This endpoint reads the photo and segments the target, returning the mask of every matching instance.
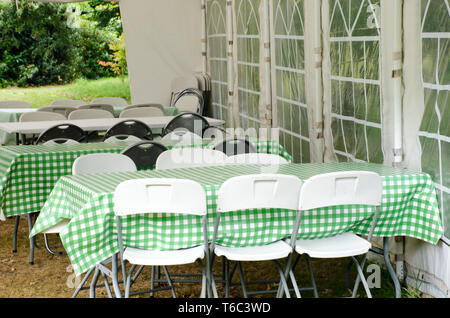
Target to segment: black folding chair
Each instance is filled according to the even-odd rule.
[[[257,152],[255,148],[248,140],[244,139],[235,138],[233,139],[228,139],[220,142],[216,145],[215,145],[213,149],[216,150],[224,152],[227,156],[231,156],[240,154],[251,153],[255,153]]]
[[[123,150],[121,153],[129,157],[133,160],[136,165],[137,169],[151,168],[149,167],[155,166],[157,158],[160,154],[169,149],[162,144],[152,141],[143,141],[132,145]]]
[[[185,112],[178,115],[171,120],[164,128],[162,132],[163,136],[172,132],[179,129],[187,130],[200,136],[203,136],[203,133],[210,127],[208,121],[202,116],[195,113]]]
[[[40,144],[51,140],[60,139],[71,139],[80,142],[84,140],[86,136],[86,132],[81,128],[75,125],[67,123],[59,124],[49,128],[40,134],[34,144]]]
[[[142,139],[148,140],[152,140],[153,136],[151,128],[144,123],[140,121],[132,119],[127,119],[118,123],[109,129],[105,134],[103,138],[103,141],[113,136],[124,135],[132,135]]]

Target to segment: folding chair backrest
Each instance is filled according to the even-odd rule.
[[[42,144],[45,145],[56,145],[60,144],[69,145],[79,144],[79,142],[75,140],[71,139],[63,138],[55,138],[57,139],[52,139],[47,141]]]
[[[178,129],[176,130],[171,132],[163,136],[162,139],[164,141],[176,141],[181,144],[192,144],[202,142],[202,137],[185,129]]]
[[[144,117],[159,117],[164,116],[164,112],[159,107],[155,107],[149,106],[147,107],[142,107],[127,109],[122,111],[119,116],[121,118],[125,118]]]
[[[138,137],[131,135],[117,135],[109,137],[103,141],[107,143],[124,142],[135,142],[135,143],[143,141],[143,140]]]
[[[90,154],[81,156],[76,159],[73,164],[72,169],[72,174],[75,175],[94,173],[120,172],[135,171],[137,170],[136,166],[132,159],[122,154],[112,153],[98,153],[94,154]]]
[[[157,158],[156,165],[156,170],[172,169],[179,168],[194,167],[211,166],[224,165],[226,155],[221,152],[210,149],[204,148],[174,148],[164,152]]]
[[[208,121],[202,116],[195,113],[190,112],[186,112],[180,114],[176,116],[164,127],[163,132],[163,136],[179,128],[184,128],[200,136],[203,136],[203,132],[209,127],[210,127]]]
[[[299,178],[291,175],[275,174],[258,174],[256,175],[245,175],[231,178],[224,182],[220,188],[218,194],[217,208],[220,213],[249,209],[273,208],[297,210],[302,182]]]
[[[112,114],[108,111],[100,109],[77,109],[69,114],[68,119],[72,120],[83,119],[108,118],[114,118],[114,115]]]
[[[85,104],[87,103],[81,100],[69,99],[62,99],[60,100],[55,100],[51,102],[50,106],[68,106],[77,107]]]
[[[152,129],[144,123],[138,120],[130,119],[124,119],[124,120],[116,124],[107,131],[104,136],[104,140],[112,136],[119,135],[132,135],[142,139],[150,140],[153,139]]]
[[[114,115],[114,108],[112,105],[108,104],[86,104],[78,107],[78,109],[99,109],[107,111]]]
[[[63,115],[58,113],[46,112],[31,112],[27,113],[22,113],[19,119],[19,122],[44,121],[49,121],[66,120],[67,118]]]
[[[72,124],[68,124],[64,123],[65,124],[54,125],[56,126],[51,127],[40,134],[35,143],[35,144],[39,144],[54,139],[62,138],[71,139],[78,141],[80,141],[85,138],[86,134],[81,128],[77,126]]]
[[[89,103],[94,104],[108,104],[117,107],[125,107],[129,105],[127,101],[123,98],[119,97],[102,97],[100,98],[96,98],[90,101],[92,102]]]
[[[123,150],[121,153],[131,158],[135,163],[138,169],[141,168],[148,168],[154,166],[159,155],[168,149],[163,145],[156,142],[150,141],[143,141],[132,145]]]
[[[152,213],[186,214],[202,216],[206,216],[206,194],[202,186],[195,181],[182,179],[158,178],[150,178],[146,179],[137,179],[124,181],[117,186],[114,193],[114,213],[119,216],[124,216],[137,214]]]
[[[382,182],[381,178],[377,173],[365,171],[345,171],[322,174],[314,176],[305,181],[300,195],[299,210],[304,211],[330,206],[349,205],[370,205],[379,206],[381,202],[382,192]]]
[[[7,100],[5,101],[0,101],[0,108],[31,108],[31,106],[28,102],[15,100]]]
[[[77,108],[72,106],[68,106],[60,105],[62,106],[56,105],[54,106],[46,106],[38,108],[37,111],[42,112],[49,112],[58,113],[64,115],[67,119],[71,112],[77,110]]]
[[[259,153],[246,153],[244,154],[240,154],[227,157],[226,164],[266,164],[264,165],[272,164],[276,165],[277,164],[287,164],[288,162],[286,159],[278,155],[273,154]]]
[[[233,139],[229,139],[219,142],[213,149],[224,152],[227,156],[232,156],[240,154],[249,153],[256,153],[256,149],[255,148],[248,140],[244,139],[235,138]]]

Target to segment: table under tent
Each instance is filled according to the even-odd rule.
[[[397,237],[390,237],[390,251],[399,279],[435,297],[450,297],[450,111],[448,93],[450,89],[449,55],[450,51],[450,0],[177,0],[120,0],[132,99],[133,103],[152,101],[169,104],[171,80],[204,72],[211,77],[211,100],[206,109],[207,116],[225,120],[228,128],[240,129],[242,135],[269,131],[290,154],[296,163],[345,162],[364,162],[377,163],[429,174],[434,181],[444,235],[429,242],[413,238],[423,229],[397,229]],[[46,0],[46,2],[77,2],[60,0]]]

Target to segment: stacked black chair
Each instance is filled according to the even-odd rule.
[[[194,96],[198,98],[197,114],[202,115],[204,110],[204,99],[201,91],[197,89],[193,88],[187,88],[180,92],[176,97],[173,104],[175,106],[180,99],[186,96]]]
[[[111,136],[126,135],[132,135],[142,139],[148,140],[152,140],[153,136],[151,128],[144,123],[140,121],[132,119],[127,119],[120,122],[115,125],[108,130],[105,134],[103,140],[105,140]]]

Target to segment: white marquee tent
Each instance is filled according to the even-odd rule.
[[[434,180],[441,212],[444,235],[436,246],[407,237],[391,239],[391,249],[399,277],[409,284],[435,297],[450,297],[450,109],[448,96],[450,89],[450,0],[120,0],[133,104],[150,101],[167,104],[170,99],[170,83],[173,78],[204,71],[212,77],[212,114],[217,118],[226,120],[228,127],[255,128],[278,127],[280,141],[297,162],[362,161],[381,163],[428,173]],[[77,2],[68,0],[45,0],[49,2]]]

